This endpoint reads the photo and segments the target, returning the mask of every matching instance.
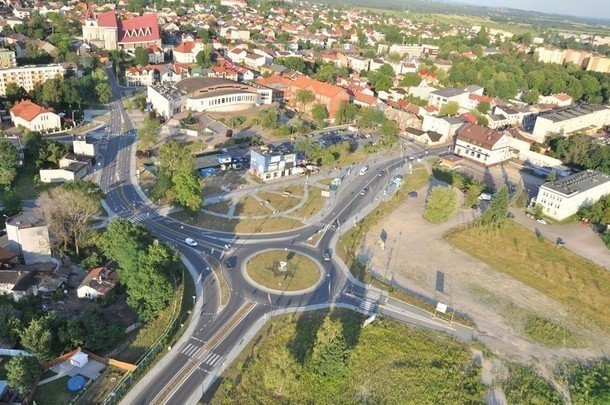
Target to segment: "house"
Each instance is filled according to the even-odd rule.
[[[85,298],[95,300],[102,298],[114,289],[118,281],[118,274],[113,270],[106,267],[100,267],[91,270],[77,288],[77,296],[80,298]]]
[[[248,57],[248,53],[245,49],[241,48],[234,48],[228,51],[226,56],[231,62],[236,63],[243,63],[243,62],[247,55]]]
[[[363,71],[368,71],[369,69],[370,61],[368,58],[364,58],[359,56],[347,56],[348,62],[348,66],[352,68],[354,71],[359,72],[365,70]]]
[[[196,55],[205,48],[200,38],[195,41],[184,41],[179,45],[173,49],[173,58],[176,63],[194,63],[196,60]]]
[[[447,142],[448,138],[436,132],[432,131],[425,131],[415,128],[407,128],[403,131],[406,138],[411,140],[417,143],[428,146],[434,146],[441,145]]]
[[[291,86],[291,80],[278,75],[273,75],[267,78],[262,77],[257,80],[257,83],[261,85],[273,89],[272,96],[273,101],[277,101],[280,102],[284,100],[286,90]]]
[[[25,211],[21,213],[6,219],[6,229],[8,241],[7,248],[12,251],[20,255],[26,265],[42,262],[55,262],[51,255],[51,246],[49,229],[39,211]]]
[[[510,159],[512,156],[510,145],[510,139],[503,133],[477,124],[469,123],[458,131],[454,151],[456,155],[476,162],[488,167],[500,164]]]
[[[584,206],[593,204],[606,195],[610,193],[610,175],[592,170],[586,170],[552,182],[547,182],[540,186],[537,196],[533,202],[536,206],[540,205],[544,215],[559,221],[561,221],[577,213],[580,208]]]
[[[441,135],[442,139],[447,140],[453,139],[461,127],[464,126],[465,120],[460,117],[439,117],[432,115],[423,115],[423,119],[421,129],[426,132],[435,132]]]
[[[387,107],[384,111],[384,115],[387,119],[392,120],[396,122],[400,130],[403,131],[409,128],[421,128],[421,122],[419,118],[414,114],[410,113],[391,107]]]
[[[92,157],[70,153],[60,159],[58,169],[40,169],[39,174],[41,183],[51,183],[71,181],[84,178],[86,175],[88,170],[92,165]]]
[[[125,82],[127,86],[144,86],[153,85],[155,77],[154,74],[154,69],[146,67],[139,66],[131,67],[125,70]]]
[[[97,144],[94,138],[85,136],[87,135],[74,135],[73,138],[73,142],[72,142],[74,154],[92,157],[96,155],[97,148]]]
[[[61,120],[58,114],[54,113],[51,109],[47,109],[36,104],[30,100],[25,100],[16,103],[10,111],[11,120],[16,127],[20,128],[24,128],[30,131],[48,132],[60,130],[61,126]]]
[[[546,104],[555,104],[559,107],[567,107],[571,105],[573,101],[572,97],[567,94],[563,93],[554,94],[547,96],[540,96],[539,103]]]

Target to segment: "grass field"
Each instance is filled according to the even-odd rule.
[[[76,392],[72,392],[67,389],[67,382],[70,378],[69,375],[61,378],[38,387],[36,389],[34,400],[36,404],[45,405],[62,405],[69,404],[76,395]]]
[[[291,213],[291,215],[297,218],[307,219],[319,212],[323,207],[326,202],[326,198],[321,196],[321,190],[316,187],[310,187],[307,201],[300,207]]]
[[[281,212],[288,210],[296,206],[302,199],[297,196],[284,196],[280,194],[274,193],[259,193],[258,197],[268,202],[270,206]]]
[[[248,263],[246,269],[249,276],[257,283],[271,289],[283,291],[297,291],[305,289],[316,284],[320,277],[320,271],[317,264],[309,258],[298,253],[275,250],[261,253],[253,257]],[[282,275],[274,276],[273,265],[274,261],[283,261],[288,263],[287,267],[293,272],[294,276],[292,277]]]
[[[499,232],[490,231],[482,227],[475,227],[454,231],[446,235],[447,241],[494,268],[507,274],[521,282],[558,301],[578,314],[596,322],[601,326],[607,327],[610,323],[610,273],[599,266],[545,240],[539,241],[533,233],[511,221]],[[490,249],[490,246],[502,247],[497,249]]]
[[[318,311],[295,316],[273,317],[221,377],[222,381],[213,399],[203,398],[204,403],[222,404],[227,403],[284,403],[339,404],[365,403],[376,404],[482,403],[483,386],[479,381],[479,368],[475,365],[468,345],[441,334],[421,329],[412,329],[406,325],[380,318],[366,328],[362,328],[363,316],[352,312],[339,310],[334,312]]]
[[[211,212],[222,214],[228,214],[230,207],[231,209],[232,202],[230,201],[222,201],[217,203],[206,205],[203,208],[206,210],[213,211]]]
[[[299,228],[305,226],[302,222],[295,220],[278,216],[262,219],[242,220],[221,218],[210,214],[202,213],[198,213],[194,221],[191,221],[191,214],[184,212],[177,212],[169,214],[169,216],[183,222],[190,223],[202,228],[228,232],[245,233],[261,233],[274,232]]]
[[[32,160],[26,158],[25,161],[24,167],[17,169],[17,175],[12,185],[12,189],[24,200],[31,199],[35,199],[44,191],[57,187],[61,183],[38,183],[34,180],[39,176],[39,171]],[[0,198],[4,192],[0,189]]]
[[[243,216],[247,217],[252,216],[263,216],[272,214],[272,210],[270,206],[266,204],[260,202],[252,196],[247,196],[240,199],[236,206],[235,213],[236,216]]]

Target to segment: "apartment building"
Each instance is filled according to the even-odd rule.
[[[0,69],[0,96],[6,96],[6,86],[10,83],[15,83],[29,92],[33,89],[35,84],[46,81],[59,76],[63,76],[65,70],[60,64],[50,64],[46,65],[31,65],[20,67],[12,67]]]
[[[550,134],[555,134],[568,135],[579,131],[588,132],[595,131],[610,123],[610,110],[607,106],[591,104],[582,104],[582,105],[553,110],[542,113],[536,118],[532,134],[538,142],[544,141],[544,138]]]

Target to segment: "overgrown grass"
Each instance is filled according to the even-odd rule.
[[[536,342],[548,347],[570,347],[575,345],[575,336],[567,329],[549,319],[535,315],[530,315],[526,321],[524,327],[525,335]]]
[[[62,405],[69,404],[71,401],[76,396],[77,392],[72,392],[67,389],[67,382],[70,378],[69,375],[40,386],[36,387],[34,398],[35,404],[48,405]]]
[[[269,205],[271,207],[279,211],[279,212],[283,212],[295,207],[301,200],[301,198],[294,196],[284,196],[280,194],[272,193],[262,193],[257,196],[266,201]]]
[[[257,283],[272,289],[282,291],[298,291],[312,286],[320,279],[320,273],[317,264],[307,257],[297,253],[274,250],[261,253],[255,256],[248,262],[246,267],[248,275]],[[285,261],[287,266],[292,273],[293,277],[286,276],[281,274],[275,275],[273,267],[274,262]]]
[[[252,217],[253,216],[263,216],[272,214],[272,208],[267,204],[258,200],[250,195],[245,197],[241,198],[237,204],[235,211],[235,215],[238,216]]]
[[[203,206],[205,210],[208,210],[215,213],[224,214],[228,214],[229,211],[231,207],[232,203],[231,201],[223,201],[216,203]]]
[[[509,222],[498,232],[483,226],[476,226],[454,230],[446,235],[446,239],[452,244],[478,259],[565,305],[580,316],[597,322],[600,326],[605,327],[610,324],[610,273],[601,267],[545,240],[539,240],[532,232],[513,222]]]
[[[35,199],[43,192],[58,186],[61,183],[41,183],[36,181],[39,175],[39,169],[37,169],[32,159],[26,157],[24,167],[17,169],[17,175],[12,185],[12,189],[18,194],[21,199],[26,200],[30,200]],[[3,189],[0,189],[0,197],[3,193]]]
[[[542,405],[549,404],[558,404],[563,402],[562,397],[546,379],[538,374],[530,368],[516,363],[506,363],[509,374],[503,385],[503,388],[508,404],[538,404]]]
[[[321,190],[316,187],[309,187],[309,192],[307,200],[303,205],[291,213],[291,215],[297,218],[307,219],[318,213],[322,209],[326,203],[326,197],[322,197]]]
[[[211,403],[309,403],[322,404],[345,403],[481,403],[484,386],[479,381],[479,369],[474,363],[468,345],[440,334],[424,330],[415,330],[404,324],[380,318],[366,328],[362,328],[363,316],[352,312],[339,310],[329,313],[324,311],[273,318],[223,375],[223,381]]]
[[[241,219],[243,220],[222,218],[213,215],[199,212],[192,222],[190,213],[181,211],[169,214],[171,217],[183,222],[190,223],[202,228],[227,232],[246,233],[259,233],[274,232],[299,228],[304,226],[303,222],[279,216],[275,216],[263,219]]]

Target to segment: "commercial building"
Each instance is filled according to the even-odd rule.
[[[586,170],[553,182],[548,182],[540,186],[538,194],[535,200],[535,204],[541,206],[545,216],[561,221],[575,214],[581,207],[591,205],[596,202],[604,195],[610,194],[610,175],[592,170]]]
[[[170,119],[174,115],[182,111],[186,103],[187,93],[170,86],[156,85],[156,86],[147,86],[147,100],[158,115],[166,119]]]
[[[176,88],[180,91],[186,93],[186,109],[200,112],[204,111],[225,112],[238,111],[263,104],[271,104],[272,100],[272,89],[251,83],[239,82],[231,80],[218,78],[190,77],[182,80],[176,84]]]
[[[606,106],[591,104],[582,104],[582,105],[547,111],[542,113],[536,118],[532,134],[538,142],[543,142],[545,137],[552,134],[568,135],[578,131],[587,132],[595,131],[610,123],[610,109]]]
[[[0,96],[6,96],[6,86],[10,83],[15,83],[29,92],[33,90],[35,84],[47,81],[47,80],[63,76],[65,72],[65,68],[58,64],[50,64],[46,65],[31,65],[20,67],[12,67],[0,69]]]
[[[487,167],[497,165],[512,158],[511,145],[510,138],[503,133],[477,124],[469,123],[459,130],[457,135],[454,153],[459,156],[463,157],[481,164]]]
[[[291,175],[297,164],[297,157],[296,153],[285,153],[278,151],[273,151],[265,147],[257,149],[251,151],[250,173],[264,181],[266,181],[286,176]]]
[[[16,127],[21,127],[31,131],[47,132],[54,131],[58,131],[61,127],[61,120],[59,115],[50,110],[40,106],[30,100],[26,100],[21,102],[17,102],[10,111],[11,120]]]
[[[466,90],[453,88],[443,88],[443,89],[432,91],[429,96],[428,100],[428,104],[437,108],[440,109],[445,105],[450,102],[457,102],[460,107],[467,105],[469,102],[469,97],[470,93]]]

